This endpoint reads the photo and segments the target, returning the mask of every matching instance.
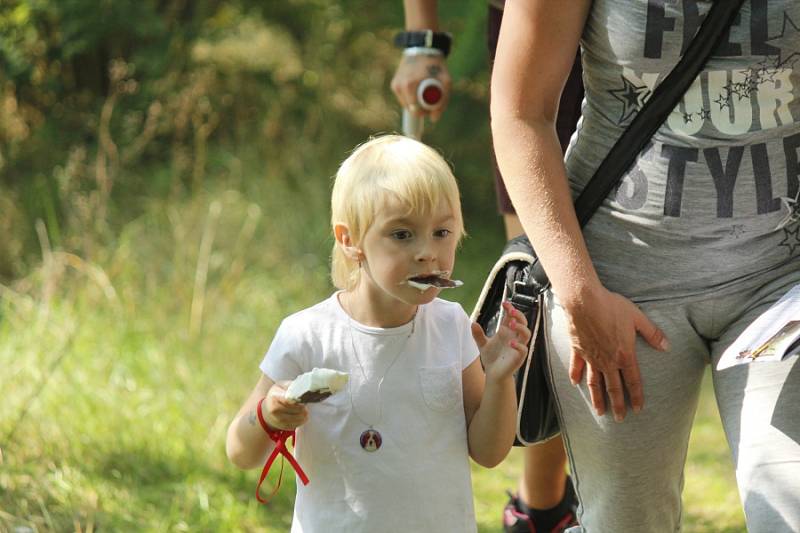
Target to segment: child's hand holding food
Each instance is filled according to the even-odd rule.
[[[308,409],[304,404],[286,399],[286,390],[290,382],[274,383],[269,390],[265,399],[262,405],[262,414],[268,425],[272,428],[284,430],[293,430],[305,423],[308,418]]]

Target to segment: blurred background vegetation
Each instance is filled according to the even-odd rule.
[[[386,2],[378,10],[373,2],[306,0],[276,1],[146,1],[34,0],[3,2],[0,11],[0,183],[3,187],[3,247],[0,251],[0,275],[7,280],[28,272],[40,239],[33,230],[36,219],[42,221],[51,245],[90,259],[97,245],[114,239],[120,224],[141,213],[150,199],[180,200],[214,190],[284,185],[299,195],[310,193],[325,200],[330,176],[347,151],[373,133],[396,130],[400,115],[387,86],[398,56],[389,41],[402,22],[401,2]],[[457,96],[446,119],[429,137],[457,166],[470,212],[493,215],[487,171],[486,64],[482,35],[485,6],[478,3],[466,11],[451,1],[452,25],[459,43],[450,64],[458,79]]]
[[[0,369],[0,531],[286,531],[291,518],[291,479],[267,508],[252,498],[258,472],[240,473],[226,463],[223,446],[226,425],[258,377],[257,364],[282,316],[324,298],[330,292],[328,208],[331,175],[349,150],[372,134],[397,130],[401,116],[388,86],[399,56],[390,39],[402,25],[402,3],[355,0],[4,0],[0,5]],[[456,85],[449,111],[425,138],[452,162],[461,185],[469,237],[460,252],[456,275],[467,282],[463,291],[451,295],[469,310],[503,241],[490,175],[487,114],[488,72],[484,41],[485,3],[442,0],[439,11],[456,44],[449,63]],[[693,439],[687,486],[687,531],[743,531],[729,462],[710,398],[706,392]],[[497,471],[475,470],[476,504],[481,531],[498,531],[500,511],[520,465],[517,452]]]

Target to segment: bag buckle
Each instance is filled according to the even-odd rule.
[[[514,281],[511,297],[508,299],[512,304],[516,308],[522,312],[527,316],[530,317],[538,304],[538,292],[536,287],[523,281]]]

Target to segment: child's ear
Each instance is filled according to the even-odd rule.
[[[342,223],[338,223],[334,225],[334,235],[337,243],[342,249],[347,257],[351,260],[357,262],[361,260],[363,256],[363,252],[355,243],[351,236],[350,231],[347,225]]]

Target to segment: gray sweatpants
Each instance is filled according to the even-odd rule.
[[[639,338],[636,349],[643,380],[645,407],[637,416],[630,409],[623,423],[615,423],[610,413],[598,418],[592,409],[585,381],[577,387],[570,384],[568,373],[570,351],[563,309],[549,296],[549,313],[546,330],[549,347],[550,367],[574,483],[581,505],[578,515],[581,526],[568,530],[572,533],[633,533],[681,531],[681,493],[688,442],[705,366],[712,363],[713,384],[723,424],[736,468],[736,478],[750,533],[800,532],[800,367],[795,356],[780,362],[743,365],[716,372],[714,366],[725,349],[749,323],[800,281],[800,268],[789,265],[778,271],[752,279],[713,295],[640,304],[646,315],[665,332],[672,345],[669,353],[656,352]]]

